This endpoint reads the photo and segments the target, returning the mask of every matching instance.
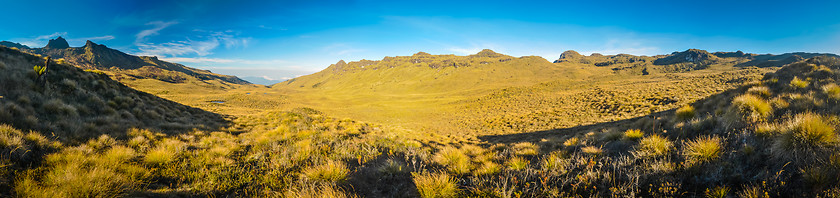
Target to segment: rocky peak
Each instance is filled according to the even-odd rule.
[[[720,58],[704,50],[694,49],[689,49],[683,52],[676,52],[666,57],[655,60],[653,64],[660,65],[665,65],[688,62],[692,63],[707,64]]]
[[[411,56],[430,56],[431,54],[424,52],[420,51],[422,52],[418,52]]]
[[[582,56],[581,54],[573,50],[567,50],[560,55],[559,59],[574,59],[581,58]]]
[[[489,49],[484,49],[476,54],[470,56],[477,57],[490,57],[492,58],[505,56],[505,55],[497,53]]]
[[[50,39],[48,43],[45,47],[45,48],[56,49],[61,49],[68,48],[70,47],[66,40],[60,36],[58,38],[54,39]]]

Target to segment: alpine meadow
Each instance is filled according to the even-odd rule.
[[[283,1],[204,1],[158,2],[85,0],[79,2],[11,3],[5,6],[13,17],[0,23],[0,83],[0,197],[617,197],[840,197],[840,55],[838,2],[811,2],[810,6],[784,2],[704,2],[705,6],[687,2],[483,2]]]

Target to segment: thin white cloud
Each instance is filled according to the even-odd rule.
[[[146,42],[148,37],[159,34],[157,32],[168,26],[176,23],[174,22],[150,22],[156,27],[152,29],[144,30],[137,34],[137,38],[135,44],[138,48],[140,55],[167,57],[176,57],[186,55],[193,55],[204,56],[211,55],[219,46],[223,46],[228,49],[248,46],[252,39],[250,38],[240,38],[234,35],[236,33],[231,30],[217,32],[213,31],[194,30],[197,39],[185,38],[185,40],[165,42],[166,43],[158,43]]]
[[[217,63],[230,64],[230,63],[246,65],[268,65],[288,63],[284,60],[255,60],[233,59],[209,58],[199,57],[195,58],[179,57],[166,57],[161,59],[166,61],[184,63],[204,63],[202,64]]]
[[[35,40],[46,40],[55,38],[59,36],[66,36],[67,34],[67,32],[55,32],[55,33],[48,35],[42,35],[35,38]]]
[[[159,34],[158,32],[170,26],[179,23],[176,21],[165,22],[161,21],[155,21],[145,24],[154,26],[153,28],[149,29],[143,30],[137,34],[136,33],[136,38],[135,42],[141,42],[146,37]]]

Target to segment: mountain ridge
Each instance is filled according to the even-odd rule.
[[[162,70],[171,71],[194,77],[200,80],[218,80],[226,83],[239,84],[252,84],[235,76],[216,74],[209,71],[188,67],[181,64],[163,61],[153,56],[137,56],[128,54],[101,44],[97,44],[89,40],[82,47],[70,47],[64,38],[60,37],[51,40],[44,48],[30,48],[26,46],[7,41],[3,41],[0,45],[5,45],[9,47],[17,46],[19,50],[40,55],[49,56],[55,59],[62,59],[68,63],[84,69],[91,69],[107,71],[112,71],[127,70],[138,71],[139,75],[131,75],[140,78],[149,78],[163,81],[171,83],[180,83],[184,82],[184,77],[180,77],[176,74],[165,72],[158,72]]]

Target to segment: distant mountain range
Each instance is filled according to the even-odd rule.
[[[268,78],[264,76],[246,76],[244,77],[239,77],[242,79],[254,84],[267,85],[271,85],[285,81],[286,80],[277,80]]]
[[[184,83],[188,77],[193,77],[201,81],[212,80],[218,80],[226,83],[239,84],[250,84],[250,83],[235,76],[216,74],[206,70],[202,70],[185,66],[180,64],[163,61],[154,56],[138,56],[130,55],[108,47],[88,40],[84,46],[80,47],[70,47],[66,40],[61,37],[50,40],[46,46],[42,48],[31,48],[22,44],[5,41],[0,42],[0,45],[17,48],[22,51],[51,57],[56,60],[60,59],[72,65],[85,69],[91,69],[128,74],[135,78],[155,79],[172,83]]]

